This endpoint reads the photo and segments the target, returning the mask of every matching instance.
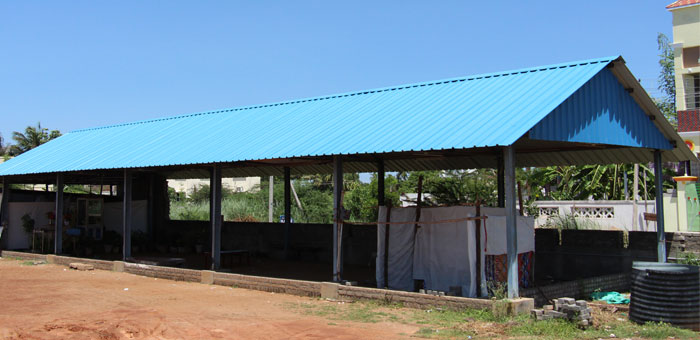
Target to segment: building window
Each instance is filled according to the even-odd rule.
[[[700,109],[700,74],[693,74],[685,78],[685,98],[686,108],[689,110],[696,110]]]
[[[685,68],[690,68],[700,66],[700,46],[694,46],[696,47],[683,48],[682,52],[683,66]]]

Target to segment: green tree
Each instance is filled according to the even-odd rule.
[[[41,127],[40,121],[36,126],[28,126],[23,133],[15,131],[12,137],[16,144],[9,146],[9,155],[15,156],[30,150],[53,139],[58,138],[62,134],[57,130],[51,130]]]
[[[363,183],[359,181],[355,182],[352,190],[346,192],[344,198],[344,208],[350,212],[350,220],[366,222],[377,221],[378,203],[378,182],[377,175],[373,174],[369,183]],[[400,205],[400,194],[398,190],[398,179],[390,174],[385,177],[385,204],[389,204],[395,207]]]
[[[659,109],[673,126],[677,128],[677,117],[675,97],[676,91],[675,83],[674,60],[674,52],[669,40],[663,33],[658,33],[657,42],[659,53],[659,60],[660,72],[658,78],[658,89],[662,91],[663,96],[658,98],[654,98],[655,103]]]
[[[495,169],[470,169],[465,170],[425,171],[403,172],[398,173],[399,185],[399,193],[415,193],[417,190],[419,177],[423,177],[423,193],[429,193],[432,197],[432,202],[424,202],[428,205],[432,204],[443,205],[455,205],[480,201],[486,205],[495,205],[497,201],[497,182]]]
[[[624,174],[627,174],[629,196],[632,196],[632,185],[634,178],[633,164],[611,164],[610,165],[554,166],[527,170],[527,180],[528,196],[535,199],[572,200],[584,200],[591,198],[598,200],[624,200]],[[640,163],[639,171],[640,196],[645,196],[643,192],[645,173],[648,198],[652,200],[655,196],[655,177],[652,169]],[[664,169],[665,176],[664,189],[672,188],[673,184],[667,179],[673,176],[671,169]]]

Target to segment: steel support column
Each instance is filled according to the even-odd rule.
[[[155,174],[151,173],[148,177],[148,187],[147,210],[147,235],[149,240],[152,241],[153,239],[155,224],[154,203],[155,191],[154,184],[155,178]]]
[[[10,186],[10,182],[8,177],[3,177],[3,181],[2,188],[3,188],[2,195],[0,201],[0,228],[4,229],[4,231],[0,232],[0,251],[7,248],[8,237],[2,237],[3,233],[7,234],[9,225],[9,207],[10,193],[11,191]]]
[[[291,220],[291,172],[289,167],[284,167],[284,254],[285,258],[289,257],[290,238]]]
[[[658,262],[662,263],[666,263],[666,243],[664,221],[663,198],[663,172],[662,174],[663,167],[661,150],[654,150],[654,168],[655,176],[656,198],[656,214],[657,236],[657,250]]]
[[[9,206],[10,186],[10,182],[7,177],[3,177],[2,196],[0,202],[0,227],[7,227],[9,224]],[[0,242],[0,248],[3,246]],[[0,237],[0,241],[4,238]],[[8,231],[4,231],[5,233]]]
[[[342,279],[343,264],[342,261],[342,226],[343,214],[342,209],[343,178],[342,161],[341,156],[333,156],[333,219],[333,276],[332,280],[339,283]]]
[[[223,221],[221,214],[222,188],[222,175],[221,166],[217,164],[212,167],[210,179],[210,218],[212,234],[211,266],[211,270],[216,270],[220,268],[221,236],[222,223]]]
[[[377,170],[377,182],[378,186],[377,190],[378,206],[385,206],[385,168],[383,160],[379,160],[377,163],[378,172]]]
[[[516,210],[515,182],[515,151],[513,146],[508,146],[503,148],[504,170],[504,182],[506,221],[507,262],[507,268],[508,298],[515,298],[519,296],[517,245]]]
[[[55,220],[54,243],[55,241],[54,250],[55,254],[62,254],[62,239],[63,221],[64,197],[63,193],[64,185],[63,174],[60,173],[56,175],[56,188],[55,211]]]
[[[124,172],[123,199],[123,246],[122,248],[124,261],[131,257],[131,241],[132,219],[132,189],[133,179],[131,170],[125,169]]]
[[[504,159],[502,154],[497,157],[497,196],[497,207],[505,207],[505,194],[504,163]]]

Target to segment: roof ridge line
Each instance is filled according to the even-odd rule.
[[[380,88],[313,97],[264,104],[260,104],[223,109],[199,112],[173,116],[149,119],[123,123],[73,130],[68,133],[74,133],[106,129],[111,128],[177,119],[181,119],[198,116],[240,111],[277,106],[296,104],[300,103],[369,94],[401,90],[427,86],[433,86],[452,83],[475,80],[535,72],[593,64],[604,62],[611,62],[621,57],[619,56],[614,56],[592,59],[539,66],[527,68],[471,75],[460,77],[406,84]]]

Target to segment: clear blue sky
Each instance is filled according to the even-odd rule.
[[[655,96],[658,70],[657,31],[671,37],[671,14],[663,7],[672,1],[651,1],[357,1],[23,1],[0,1],[0,132],[8,141],[12,133],[40,120],[43,126],[66,132],[80,128],[328,94],[620,54],[624,56],[630,69]]]

